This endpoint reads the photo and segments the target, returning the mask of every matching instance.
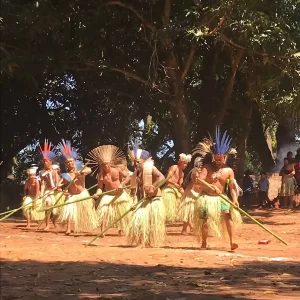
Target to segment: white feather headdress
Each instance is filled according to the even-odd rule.
[[[187,154],[181,153],[179,156],[179,160],[182,161],[186,162],[190,162],[192,157],[191,154]]]

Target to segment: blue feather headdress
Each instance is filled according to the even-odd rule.
[[[227,131],[223,132],[223,137],[220,132],[220,128],[218,125],[216,128],[216,135],[215,142],[212,146],[211,149],[213,154],[216,155],[227,155],[230,149],[230,144],[232,140],[228,134],[227,135]]]
[[[62,142],[58,144],[58,147],[61,154],[65,159],[66,160],[71,159],[78,160],[79,155],[78,154],[77,150],[71,146],[71,142],[70,141],[66,141],[63,139],[62,138]]]
[[[46,159],[53,161],[57,154],[53,151],[53,144],[46,139],[45,140],[43,147],[43,149],[40,144],[39,142],[39,147],[40,153],[41,153],[44,160],[48,160]]]
[[[139,148],[139,144],[137,140],[133,143],[132,144],[132,150],[129,149],[129,153],[128,154],[131,161],[134,161],[139,159],[146,160],[150,158],[151,158],[151,156],[150,152],[147,151]]]
[[[201,168],[204,164],[212,162],[214,155],[227,155],[227,159],[226,164],[230,160],[235,161],[237,153],[236,149],[230,147],[232,139],[227,133],[227,131],[224,132],[222,136],[219,125],[216,128],[216,135],[214,141],[210,135],[209,138],[202,139],[204,140],[198,143],[195,149],[193,150],[192,155],[197,156],[197,165]]]

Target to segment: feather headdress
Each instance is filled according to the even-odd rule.
[[[36,175],[37,169],[37,167],[31,167],[27,169],[27,173],[28,175],[32,174]]]
[[[40,152],[42,155],[44,160],[47,159],[51,160],[51,161],[56,157],[56,153],[52,150],[52,145],[53,147],[52,143],[50,143],[46,138],[43,146],[43,149],[39,143],[39,146]]]
[[[127,164],[126,159],[126,157],[122,150],[117,147],[113,145],[102,145],[104,146],[99,146],[95,148],[88,153],[88,155],[91,159],[90,163],[95,167],[96,167],[96,169],[93,173],[99,168],[99,166],[105,163],[109,163],[116,166],[119,165],[125,165]]]
[[[66,141],[63,139],[62,138],[62,142],[58,144],[58,147],[60,152],[65,159],[66,160],[70,159],[77,160],[78,158],[78,153],[76,149],[71,146],[71,142],[70,141]]]
[[[216,128],[216,133],[215,142],[211,137],[203,139],[203,141],[198,143],[196,147],[192,153],[193,156],[200,155],[196,158],[197,160],[197,166],[200,167],[207,163],[212,162],[214,156],[219,155],[227,155],[227,159],[226,163],[228,164],[231,160],[235,161],[237,153],[236,149],[229,147],[232,140],[230,136],[228,135],[226,130],[222,135],[220,131],[220,127],[218,125]]]
[[[129,149],[129,151],[128,155],[130,159],[132,162],[139,159],[146,160],[150,158],[151,158],[151,154],[147,151],[139,148],[139,144],[138,141],[135,141],[132,146],[132,150]]]
[[[179,156],[179,161],[190,162],[192,157],[191,154],[187,154],[181,153]]]

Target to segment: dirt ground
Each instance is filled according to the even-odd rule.
[[[50,232],[36,231],[36,224],[30,231],[24,230],[25,222],[21,219],[11,219],[4,223],[0,223],[1,275],[1,299],[5,300],[22,299],[26,300],[49,299],[65,300],[72,299],[135,299],[152,300],[233,299],[299,299],[300,291],[300,228],[299,223],[300,211],[277,210],[279,211],[252,211],[251,214],[286,241],[288,246],[282,244],[249,220],[245,219],[245,224],[236,234],[236,241],[240,247],[234,252],[228,252],[228,242],[215,238],[209,238],[210,250],[199,250],[199,243],[194,235],[184,236],[180,234],[181,224],[168,227],[168,234],[164,248],[143,248],[126,246],[125,237],[118,237],[116,229],[111,229],[106,237],[96,241],[94,246],[84,247],[91,240],[95,233],[64,236],[64,228],[51,229]],[[271,239],[268,245],[258,245],[259,239]]]

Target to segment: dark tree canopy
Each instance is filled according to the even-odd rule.
[[[112,143],[127,151],[128,142],[137,137],[141,138],[145,147],[150,150],[161,167],[167,168],[181,152],[190,152],[194,145],[218,124],[228,129],[239,152],[241,173],[248,158],[254,153],[259,155],[264,169],[272,169],[277,145],[281,148],[285,143],[293,142],[300,123],[300,2],[296,0],[269,0],[241,1],[227,0],[211,1],[133,0],[129,1],[69,0],[62,1],[52,0],[31,1],[3,0],[1,10],[1,70],[2,110],[1,169],[5,177],[14,156],[27,145],[48,137],[55,144],[62,138],[71,139],[84,155],[92,148],[100,144]],[[139,128],[139,120],[144,120],[145,128]],[[252,154],[245,157],[247,148]],[[291,133],[287,142],[286,131]]]

